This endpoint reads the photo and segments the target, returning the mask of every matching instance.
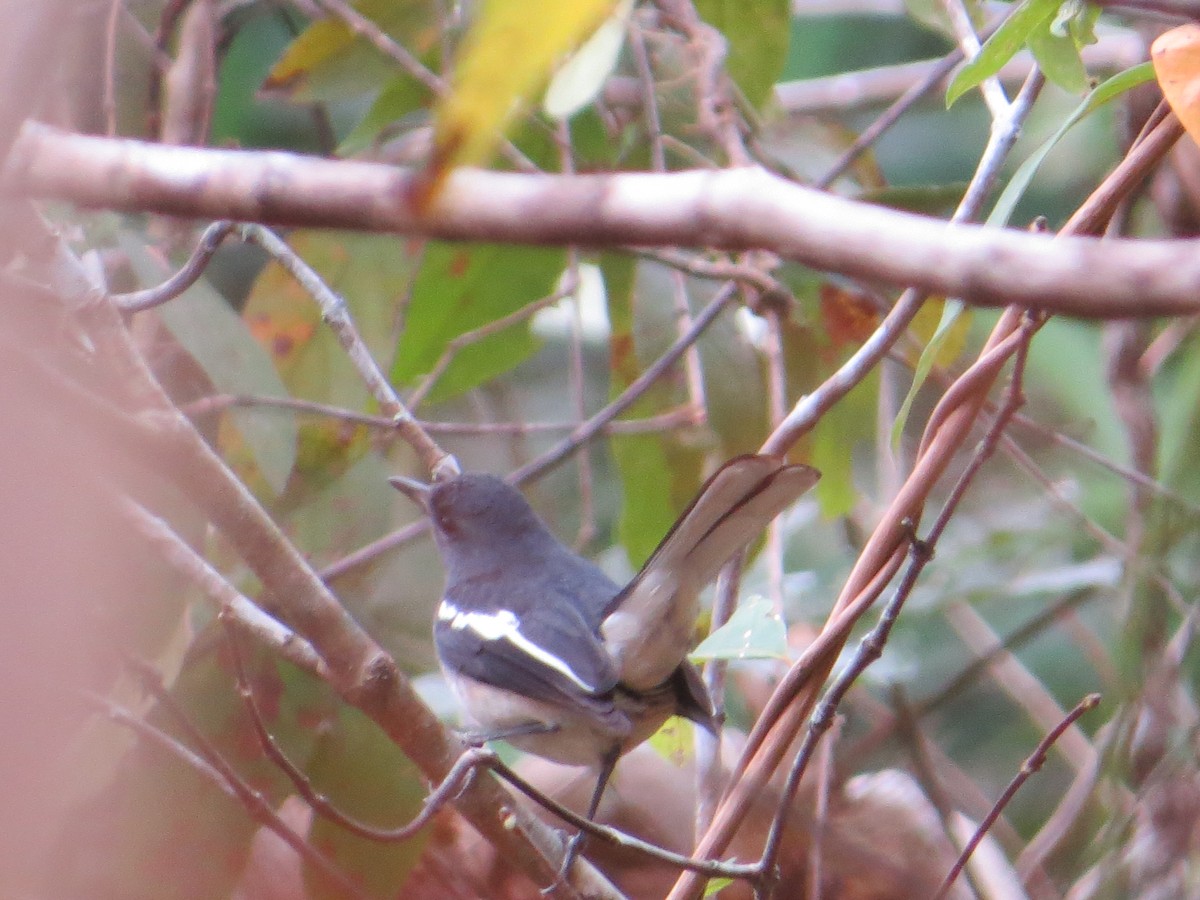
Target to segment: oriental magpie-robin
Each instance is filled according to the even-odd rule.
[[[440,665],[483,739],[503,739],[523,750],[564,764],[598,766],[600,774],[586,817],[592,818],[618,757],[649,737],[674,713],[714,730],[712,704],[694,666],[688,661],[700,593],[734,552],[746,544],[778,513],[819,479],[816,470],[767,455],[746,455],[729,460],[706,483],[641,570],[624,589],[550,533],[519,492],[494,476],[472,472],[430,485],[399,476],[388,480],[429,514],[446,573],[446,585],[433,628]]]

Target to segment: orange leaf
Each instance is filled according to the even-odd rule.
[[[1163,33],[1152,44],[1151,55],[1156,76],[1166,99],[1194,142],[1200,145],[1200,24],[1186,24]]]
[[[879,316],[877,309],[866,296],[827,282],[820,286],[820,300],[821,316],[827,335],[834,346],[839,347],[848,343],[858,344],[870,336],[878,324]]]

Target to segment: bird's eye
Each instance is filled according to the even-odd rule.
[[[438,529],[448,536],[454,537],[459,535],[460,531],[453,516],[449,515],[445,510],[436,511],[434,517]]]
[[[433,498],[431,514],[435,524],[439,531],[449,536],[457,536],[460,531],[453,513],[456,492],[453,485],[449,485]]]

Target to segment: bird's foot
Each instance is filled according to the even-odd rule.
[[[573,835],[567,842],[563,859],[554,882],[540,891],[543,896],[553,894],[559,887],[567,884],[571,869],[576,859],[579,855],[586,835],[581,831]]]

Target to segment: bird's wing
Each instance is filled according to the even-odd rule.
[[[618,673],[593,627],[588,626],[579,609],[553,583],[538,586],[538,596],[507,597],[504,608],[496,606],[491,591],[467,583],[447,593],[439,609],[434,633],[439,654],[465,676],[540,701],[569,704],[602,715],[611,708]],[[488,602],[482,604],[475,590],[486,590]]]
[[[808,466],[787,464],[782,458],[765,455],[744,455],[730,460],[708,480],[635,578],[611,603],[601,629],[607,647],[616,660],[621,682],[635,689],[647,690],[666,681],[690,649],[698,609],[698,595],[733,553],[753,539],[773,517],[817,482],[820,473]]]

